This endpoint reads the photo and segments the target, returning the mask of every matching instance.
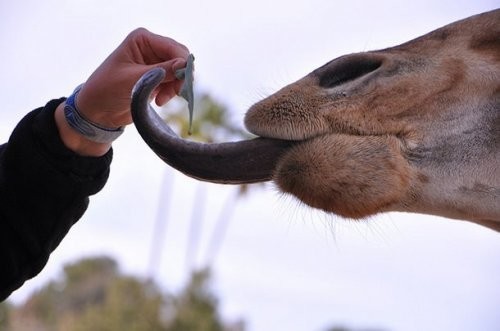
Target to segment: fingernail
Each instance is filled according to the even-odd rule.
[[[186,60],[179,58],[180,59],[176,59],[172,65],[172,67],[174,70],[175,71],[179,69],[184,68],[186,65]]]

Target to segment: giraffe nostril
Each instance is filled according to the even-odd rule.
[[[354,54],[341,57],[330,62],[319,68],[314,72],[319,78],[319,85],[324,88],[331,88],[353,80],[376,70],[382,65],[382,58],[378,56],[374,56],[370,54]]]

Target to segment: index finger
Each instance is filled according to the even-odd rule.
[[[150,49],[153,54],[162,62],[168,60],[176,58],[180,58],[187,59],[190,52],[186,46],[182,44],[171,38],[152,33],[144,29],[144,40],[146,44]]]

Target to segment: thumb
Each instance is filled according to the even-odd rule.
[[[180,89],[183,81],[177,80],[172,82],[167,83],[163,83],[159,86],[158,91],[155,97],[155,101],[158,106],[161,106],[165,104],[171,99],[177,95]]]

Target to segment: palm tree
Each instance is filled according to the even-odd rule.
[[[164,119],[183,138],[208,143],[218,141],[238,140],[251,138],[250,134],[230,121],[228,108],[215,100],[208,94],[195,95],[195,108],[190,135],[189,133],[189,122],[187,105],[184,101],[174,100],[162,109]],[[162,187],[160,200],[151,248],[150,257],[150,277],[154,278],[154,270],[157,270],[161,260],[161,251],[168,221],[166,212],[169,205],[169,198],[173,181],[170,172],[166,173]],[[236,203],[239,197],[248,192],[249,185],[245,184],[237,187],[233,194],[228,197],[217,218],[217,223],[212,232],[204,264],[208,267],[213,263],[220,249]],[[206,197],[206,185],[199,183],[194,197],[193,206],[190,223],[188,245],[186,253],[186,266],[188,274],[193,273],[194,263],[197,254],[199,241],[202,229]]]

